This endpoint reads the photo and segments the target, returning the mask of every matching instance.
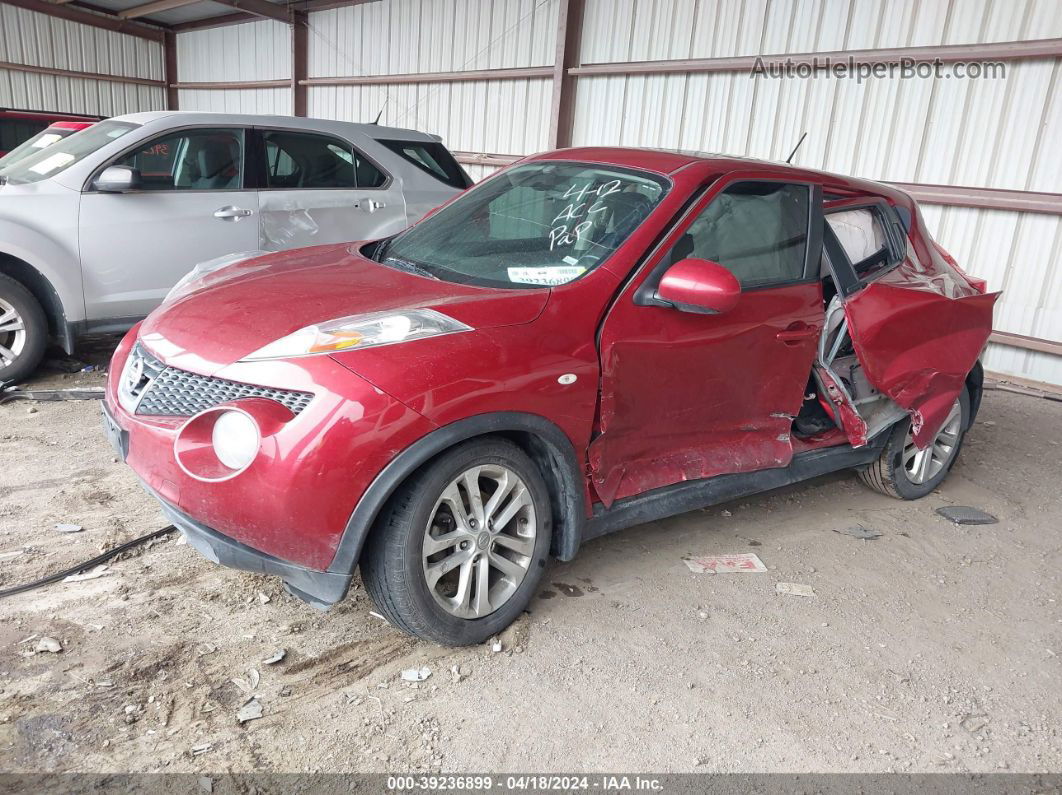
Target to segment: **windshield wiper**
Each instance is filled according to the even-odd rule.
[[[427,269],[417,264],[410,261],[394,257],[385,257],[380,263],[386,265],[393,264],[396,268],[435,280],[439,280],[439,278]]]

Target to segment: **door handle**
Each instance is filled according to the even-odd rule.
[[[819,330],[814,326],[798,321],[791,324],[781,331],[776,334],[776,338],[787,345],[794,346],[804,340],[818,335]]]
[[[377,201],[373,199],[364,199],[355,203],[355,208],[363,210],[370,213],[374,212],[379,209],[386,207],[385,203]]]
[[[226,220],[237,221],[242,218],[252,216],[253,210],[231,206],[226,206],[216,210],[213,214],[214,217],[221,220]]]

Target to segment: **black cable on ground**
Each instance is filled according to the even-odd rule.
[[[98,556],[72,567],[32,582],[6,589],[0,591],[0,598],[26,592],[57,581],[91,568],[115,557],[123,552],[146,542],[170,533],[176,530],[176,526],[170,525],[161,529],[126,542],[105,552]]]

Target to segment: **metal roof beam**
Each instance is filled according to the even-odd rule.
[[[123,10],[117,12],[117,16],[124,19],[133,19],[164,11],[191,5],[201,2],[203,0],[156,0],[145,4],[136,6]]]

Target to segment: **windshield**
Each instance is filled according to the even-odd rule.
[[[9,184],[23,184],[35,182],[52,177],[68,168],[112,141],[126,134],[138,126],[127,122],[103,121],[53,144],[42,150],[12,165],[0,170],[0,174]]]
[[[0,158],[0,173],[17,162],[31,155],[71,134],[70,130],[56,130],[49,128],[27,140],[4,156]]]
[[[378,249],[375,258],[383,264],[447,280],[487,286],[512,287],[550,286],[568,283],[599,265],[613,253],[642,222],[665,194],[668,184],[663,178],[618,167],[549,161],[518,166],[462,196]]]

